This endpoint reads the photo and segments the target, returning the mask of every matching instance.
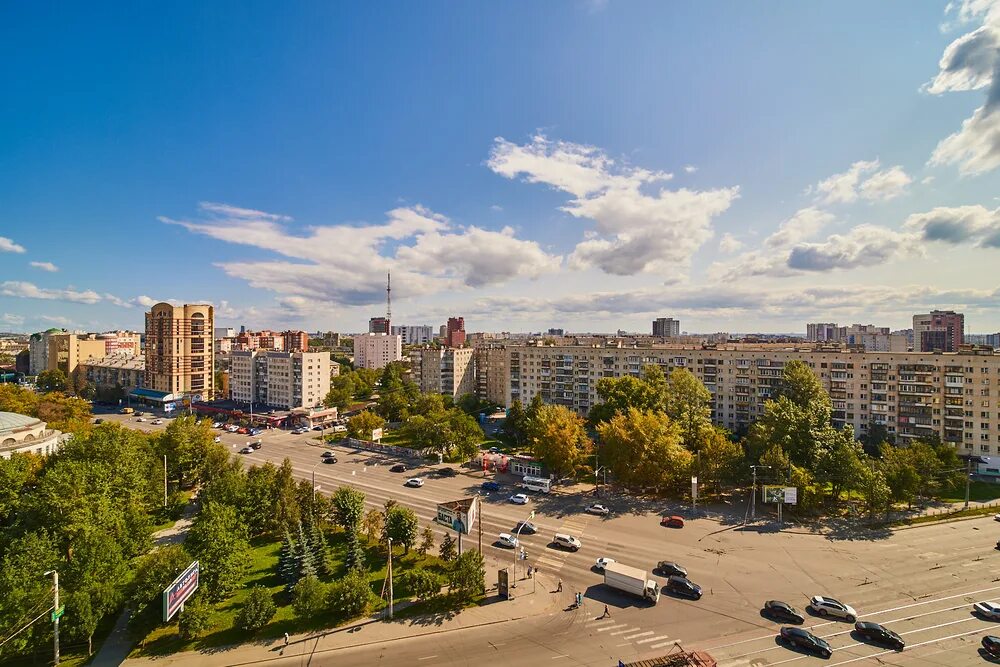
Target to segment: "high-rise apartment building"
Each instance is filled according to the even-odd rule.
[[[48,370],[49,356],[49,340],[51,335],[65,332],[64,329],[53,328],[46,331],[32,334],[29,338],[29,375],[37,375],[42,372]]]
[[[429,325],[403,326],[405,325],[397,326],[393,325],[391,329],[392,334],[401,336],[403,345],[425,344],[432,341],[434,337],[434,328]]]
[[[937,350],[948,352],[957,352],[963,342],[964,326],[964,314],[953,311],[940,311],[936,310],[926,314],[917,314],[913,316],[914,350],[925,352]]]
[[[385,334],[390,334],[390,323],[388,318],[384,317],[372,317],[369,321],[368,333]]]
[[[444,344],[449,347],[462,347],[466,341],[466,334],[465,330],[464,317],[450,317],[447,322],[446,327],[446,332]]]
[[[168,303],[157,303],[145,314],[146,330],[146,345],[145,350],[146,364],[144,385],[147,389],[177,396],[186,396],[196,400],[211,400],[213,393],[214,350],[213,343],[214,321],[214,308],[208,304],[186,304],[182,306],[174,306]]]
[[[680,321],[672,318],[665,318],[661,317],[656,319],[652,323],[652,336],[657,337],[675,337],[680,335]]]
[[[474,356],[476,387],[476,393],[479,398],[499,405],[506,405],[508,401],[510,372],[507,368],[507,355],[506,350],[503,346],[491,345],[480,345],[473,348],[475,352]]]
[[[838,340],[838,325],[835,323],[807,323],[807,331],[806,340],[812,342],[823,342]]]
[[[646,365],[658,365],[668,372],[685,367],[701,380],[713,395],[712,418],[716,424],[741,432],[764,413],[765,402],[774,395],[786,363],[800,359],[812,369],[831,397],[835,425],[852,425],[857,437],[862,437],[874,423],[883,426],[899,441],[934,435],[956,446],[962,454],[1000,455],[1000,355],[965,350],[958,353],[882,352],[814,347],[732,345],[713,347],[656,346],[647,348],[621,347],[507,345],[508,405],[516,398],[527,404],[537,394],[547,403],[563,405],[584,415],[599,401],[595,386],[602,377],[640,376]]]
[[[245,351],[232,351],[229,378],[231,398],[236,401],[283,409],[319,407],[330,389],[331,363],[330,355],[325,352],[285,352],[265,350]]]
[[[402,343],[401,336],[381,333],[358,334],[354,339],[354,364],[356,368],[362,368],[381,369],[390,363],[402,360]]]
[[[468,394],[476,394],[476,380],[473,348],[448,347],[450,348],[423,348],[411,351],[410,356],[413,379],[422,392],[447,394],[455,398]]]
[[[309,343],[309,336],[306,331],[296,330],[287,330],[280,333],[283,345],[282,350],[286,352],[304,352],[308,351]]]

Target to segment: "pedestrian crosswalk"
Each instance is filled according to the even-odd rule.
[[[659,634],[653,630],[646,630],[639,626],[629,623],[621,623],[613,618],[601,617],[585,622],[584,627],[590,633],[594,633],[601,637],[606,637],[609,644],[617,648],[632,644],[637,651],[655,651],[672,645],[676,642],[669,635]]]
[[[536,561],[535,566],[549,573],[559,573],[571,552],[555,549],[547,549]],[[556,532],[571,535],[581,539],[592,517],[588,515],[575,515],[565,518]]]

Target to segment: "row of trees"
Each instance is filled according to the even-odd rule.
[[[373,395],[377,383],[380,378],[379,370],[360,368],[350,371],[346,371],[342,368],[340,374],[332,378],[330,390],[324,399],[324,406],[329,407],[335,407],[339,410],[343,410],[354,402],[367,400]]]
[[[0,384],[0,410],[36,417],[46,422],[50,427],[65,432],[82,434],[88,432],[91,426],[91,405],[80,398],[68,395],[60,390],[41,394],[15,384]]]

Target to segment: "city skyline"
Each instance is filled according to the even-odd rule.
[[[12,101],[0,111],[0,260],[0,330],[30,332],[54,326],[89,330],[142,329],[143,312],[158,301],[214,304],[217,326],[364,332],[369,318],[385,314],[385,273],[393,272],[393,324],[438,326],[454,316],[465,316],[470,331],[648,331],[652,318],[674,316],[685,331],[804,332],[807,322],[853,322],[907,329],[913,314],[938,309],[964,312],[967,333],[1000,331],[1000,286],[990,281],[1000,248],[1000,54],[1000,4],[970,0],[953,3],[812,3],[767,13],[750,6],[713,7],[610,2],[414,7],[401,3],[381,7],[174,5],[155,17],[133,9],[4,7],[0,12],[6,67],[0,77]]]

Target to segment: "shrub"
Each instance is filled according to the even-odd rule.
[[[236,627],[253,634],[268,624],[277,611],[269,591],[264,586],[255,586],[250,589],[247,599],[235,620]]]

